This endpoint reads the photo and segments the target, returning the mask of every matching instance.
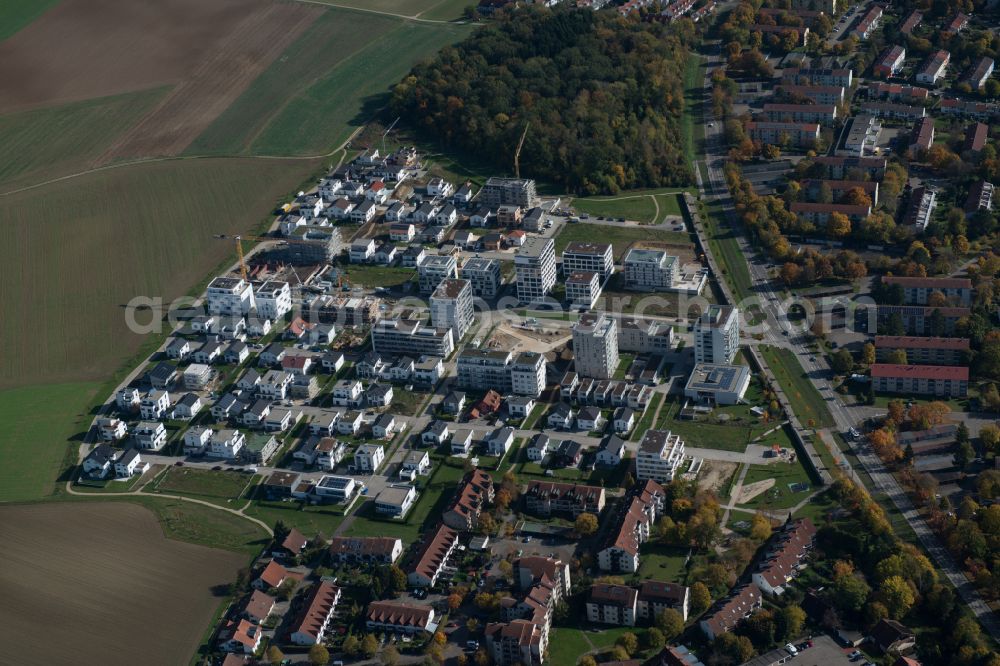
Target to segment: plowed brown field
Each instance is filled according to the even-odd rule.
[[[220,599],[213,595],[212,588],[230,583],[247,558],[238,554],[166,539],[153,513],[133,503],[77,503],[0,507],[0,522],[5,528],[4,566],[0,567],[0,587],[4,600],[0,616],[4,629],[4,663],[135,665],[188,663],[197,648],[200,635],[209,624]]]

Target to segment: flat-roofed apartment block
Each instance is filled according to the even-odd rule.
[[[837,109],[836,105],[803,104],[766,103],[763,108],[763,115],[767,121],[785,123],[833,123],[837,117]]]
[[[206,301],[208,312],[214,315],[243,315],[249,313],[256,304],[254,293],[251,284],[241,278],[233,277],[216,277],[209,284],[206,291]]]
[[[425,258],[418,267],[418,278],[420,293],[431,294],[443,280],[450,279],[458,279],[457,259],[452,255],[430,255]]]
[[[430,304],[431,318],[434,326],[451,329],[455,343],[460,341],[470,329],[474,321],[474,312],[473,293],[471,284],[468,280],[460,279],[445,279],[436,288],[430,298]]]
[[[309,302],[307,308],[310,313],[315,312],[320,323],[333,323],[339,326],[367,326],[372,324],[378,319],[380,299],[373,297],[347,297],[322,295]]]
[[[694,327],[695,349],[695,363],[711,363],[719,365],[731,364],[739,348],[739,309],[726,305],[711,305],[696,322]]]
[[[518,395],[537,397],[544,391],[546,384],[545,358],[542,354],[528,351],[517,353],[510,367],[510,375],[511,391]]]
[[[531,303],[543,300],[553,288],[556,282],[556,266],[553,240],[549,238],[533,237],[526,240],[524,244],[518,249],[515,258],[515,264],[518,300],[524,303]]]
[[[515,356],[511,351],[466,348],[458,355],[457,364],[458,386],[465,389],[484,391],[492,389],[504,393],[512,393],[534,397],[538,397],[545,388],[545,363],[543,355],[533,352],[521,352]]]
[[[894,352],[901,351],[906,353],[907,363],[913,365],[956,365],[965,363],[970,350],[970,340],[965,338],[929,337],[907,336],[890,336],[880,335],[875,337],[876,360],[883,363],[889,362]]]
[[[904,303],[916,305],[927,305],[932,294],[938,292],[945,296],[949,303],[953,305],[967,306],[971,304],[973,288],[971,280],[967,278],[959,278],[943,277],[939,278],[894,276],[882,276],[882,283],[889,286],[898,285],[902,287]]]
[[[470,282],[475,296],[486,299],[491,299],[497,296],[501,283],[501,269],[499,260],[480,257],[475,257],[466,261],[461,268],[461,277]]]
[[[665,353],[673,349],[674,335],[673,327],[663,322],[623,316],[618,319],[618,337],[619,351],[642,353]]]
[[[422,321],[411,319],[381,319],[372,327],[371,334],[373,351],[382,354],[417,355],[426,354],[447,358],[455,349],[452,329],[427,326]]]
[[[605,506],[605,491],[603,487],[535,480],[530,482],[524,495],[526,510],[535,515],[547,517],[554,513],[568,515],[575,518],[582,513],[590,513],[598,517]]]
[[[750,379],[750,372],[746,366],[738,365],[724,365],[705,363],[697,363],[694,368],[685,386],[684,396],[700,403],[714,405],[733,405],[738,403],[743,397],[749,385]]]
[[[616,320],[602,313],[589,313],[581,316],[572,329],[573,347],[576,373],[583,377],[606,379],[612,378],[617,369],[619,361],[619,352]]]
[[[820,125],[815,123],[776,122],[771,121],[749,121],[746,125],[747,134],[751,140],[766,144],[781,145],[787,143],[800,147],[812,147],[819,138],[820,134]]]
[[[567,301],[574,306],[586,309],[592,308],[600,296],[601,292],[601,281],[598,273],[589,271],[575,271],[567,276],[565,281]]]
[[[907,335],[922,336],[949,336],[954,334],[958,321],[969,316],[971,312],[970,308],[956,307],[930,307],[915,305],[877,305],[877,324],[880,328],[886,326],[898,315],[902,321],[903,329]],[[935,320],[940,321],[940,325],[936,331]]]
[[[640,443],[636,459],[636,478],[641,481],[652,480],[661,483],[668,483],[672,481],[685,457],[685,445],[679,436],[665,430],[648,430]]]
[[[850,87],[853,82],[853,70],[846,68],[785,68],[782,72],[782,82],[795,85],[837,86]]]
[[[879,363],[871,365],[871,373],[873,388],[876,392],[884,392],[902,394],[932,395],[939,397],[965,397],[968,391],[969,368],[959,366],[902,365]]]
[[[562,253],[562,271],[564,275],[569,275],[577,271],[597,272],[602,283],[614,272],[614,265],[613,248],[611,244],[574,241],[568,244]]]
[[[340,227],[334,226],[305,225],[296,228],[288,234],[288,238],[295,241],[278,246],[276,253],[282,258],[292,264],[299,265],[308,265],[332,263],[335,257],[340,254],[344,244]]]
[[[669,290],[677,280],[678,265],[678,257],[669,254],[662,250],[638,248],[631,248],[623,259],[623,264],[627,289],[639,291]]]
[[[496,208],[502,205],[515,205],[524,208],[531,208],[537,206],[540,201],[536,191],[535,180],[525,179],[490,177],[480,192],[477,201],[486,207]]]
[[[291,291],[288,283],[284,281],[268,280],[255,289],[255,298],[257,313],[259,317],[275,320],[279,319],[292,309]]]
[[[874,151],[877,146],[882,130],[882,126],[873,115],[862,113],[848,119],[848,129],[841,144],[837,149],[837,154],[863,155]]]

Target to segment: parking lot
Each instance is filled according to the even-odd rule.
[[[848,655],[855,650],[842,648],[829,636],[825,635],[811,638],[813,646],[800,651],[792,657],[784,648],[770,651],[747,662],[742,666],[770,666],[781,663],[797,666],[860,666],[867,661],[862,658],[852,662]],[[803,641],[797,641],[795,645],[801,645]]]

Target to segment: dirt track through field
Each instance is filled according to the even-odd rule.
[[[292,42],[323,12],[322,8],[303,5],[273,4],[250,13],[196,69],[135,125],[121,135],[94,162],[95,167],[120,159],[177,155],[190,145],[250,84]]]
[[[246,561],[242,555],[165,539],[154,513],[133,503],[86,502],[0,507],[0,522],[5,528],[4,566],[0,568],[0,592],[3,596],[0,618],[5,633],[3,663],[46,664],[51,666],[86,663],[112,665],[188,663],[220,599],[212,594],[212,587],[229,584]]]

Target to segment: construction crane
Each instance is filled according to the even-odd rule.
[[[215,234],[215,239],[227,240],[231,239],[235,240],[236,249],[240,270],[240,275],[244,281],[248,281],[248,269],[245,261],[245,257],[242,244],[242,240],[246,240],[258,242],[262,241],[292,243],[310,244],[311,241],[283,238],[256,236],[248,236],[220,234]]]
[[[524,130],[521,136],[514,155],[514,164],[515,178],[520,178],[519,161],[519,157],[525,141],[528,130],[530,126],[530,123],[526,123]]]
[[[392,130],[400,120],[400,117],[397,117],[384,132],[381,138],[381,142],[382,154],[385,155],[385,141],[386,137]]]

